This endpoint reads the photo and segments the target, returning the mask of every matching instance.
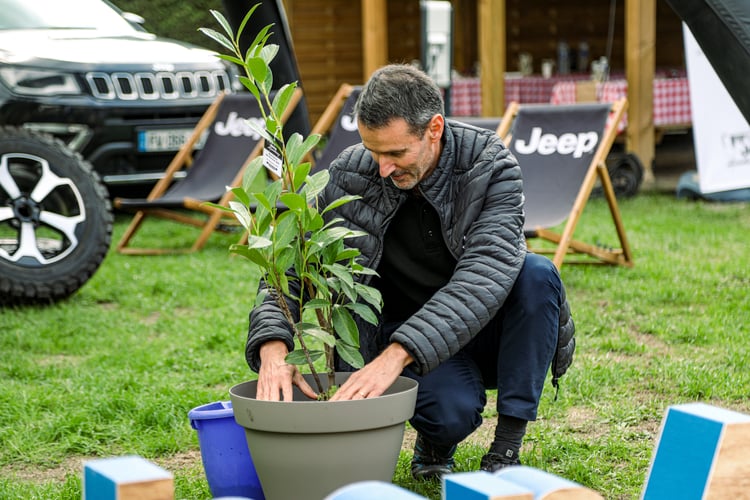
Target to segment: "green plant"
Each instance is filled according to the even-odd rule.
[[[379,291],[357,281],[357,276],[375,272],[357,262],[360,250],[345,246],[345,240],[366,234],[340,226],[341,220],[329,216],[334,209],[359,197],[345,196],[331,201],[324,207],[319,206],[319,197],[330,180],[329,172],[324,169],[310,175],[311,163],[306,160],[320,139],[319,134],[303,138],[298,132],[284,139],[282,118],[297,87],[297,82],[283,84],[273,96],[273,76],[270,66],[279,46],[268,43],[272,25],[264,26],[243,54],[238,40],[259,3],[247,13],[235,34],[226,19],[218,11],[210,11],[226,34],[205,27],[199,30],[231,52],[219,57],[237,64],[245,71],[240,81],[261,104],[266,129],[255,129],[264,138],[266,151],[248,165],[242,187],[231,189],[236,200],[223,209],[231,211],[249,234],[247,244],[235,244],[230,247],[231,252],[246,258],[259,272],[262,280],[292,328],[299,347],[287,355],[286,361],[291,364],[308,366],[316,382],[321,399],[328,398],[315,367],[316,360],[324,356],[329,388],[333,388],[335,352],[352,367],[359,368],[365,363],[359,351],[359,333],[353,314],[375,324],[382,301]],[[254,189],[256,179],[266,164],[277,176],[260,191]],[[259,293],[255,303],[257,308],[267,298],[265,293]],[[312,316],[316,322],[305,321]]]

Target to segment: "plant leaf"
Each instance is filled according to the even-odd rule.
[[[347,195],[336,199],[336,200],[332,201],[329,205],[324,208],[321,213],[325,213],[331,210],[339,207],[345,204],[362,198],[358,195]]]
[[[203,202],[201,205],[209,206],[210,207],[224,211],[229,212],[233,212],[233,210],[229,207],[212,202]]]
[[[199,28],[200,33],[201,32],[221,45],[225,48],[233,52],[234,52],[234,47],[231,41],[224,35],[210,28]]]
[[[336,255],[335,260],[338,261],[348,260],[356,257],[360,255],[360,251],[355,248],[346,248],[341,251]]]
[[[246,206],[250,205],[250,198],[247,191],[240,187],[236,187],[228,189],[237,200],[239,202]]]
[[[244,31],[246,25],[254,12],[261,4],[260,1],[250,8],[248,12],[243,19],[238,29],[237,34],[237,39],[239,39]],[[267,27],[270,28],[270,25]]]
[[[246,76],[240,76],[239,81],[245,86],[255,98],[258,103],[262,102],[260,92],[257,86],[254,81]]]
[[[253,79],[257,82],[263,82],[266,78],[267,74],[269,70],[268,66],[262,58],[258,57],[251,57],[246,60],[246,65]]]
[[[237,201],[231,200],[229,202],[229,206],[234,213],[235,217],[246,230],[250,231],[252,227],[252,215],[247,208],[246,204]],[[245,195],[244,191],[239,190]]]
[[[279,50],[279,46],[276,44],[266,44],[261,50],[260,57],[269,65],[276,56]]]
[[[213,17],[214,17],[224,30],[224,31],[229,38],[232,39],[234,38],[234,33],[232,28],[230,24],[222,13],[216,10],[210,9],[209,11]]]
[[[218,57],[223,60],[227,61],[240,66],[242,67],[244,62],[240,59],[236,57],[228,55],[223,54],[219,54]]]
[[[288,106],[294,93],[296,86],[295,84],[285,84],[277,91],[272,103],[272,107],[276,116],[280,118]],[[264,50],[268,48],[272,46],[267,46]],[[274,46],[274,47],[278,50],[278,46]]]
[[[247,50],[262,48],[268,38],[269,34],[269,30],[274,26],[273,22],[263,27],[258,33],[252,43],[248,47],[250,48]],[[253,11],[259,5],[261,4],[257,4],[253,7]]]
[[[356,289],[352,280],[339,280],[343,294],[347,297],[350,302],[356,302],[358,299]]]
[[[297,217],[292,211],[287,211],[278,216],[275,234],[276,234],[274,242],[276,248],[283,248],[289,246],[292,241],[294,240],[297,235]]]
[[[296,365],[307,365],[308,363],[307,359],[301,349],[298,349],[287,354],[285,358],[285,362],[289,364]],[[309,351],[310,358],[314,361],[321,358],[324,353],[318,350]]]
[[[328,170],[322,170],[308,177],[304,190],[307,201],[310,204],[314,202],[317,197],[323,190],[329,182],[330,176]]]
[[[263,168],[263,160],[261,156],[259,156],[250,161],[243,174],[242,187],[248,194],[256,191],[257,178],[262,170]]]
[[[317,339],[329,346],[332,347],[336,344],[336,338],[331,334],[320,327],[319,325],[310,323],[301,323],[297,326],[303,334],[308,335]]]
[[[293,182],[293,190],[298,191],[303,184],[307,177],[312,166],[310,162],[306,162],[296,165],[298,166],[294,169]]]
[[[309,279],[313,284],[315,288],[319,294],[326,290],[325,283],[325,279],[319,274],[308,269],[308,272],[304,273],[304,279]],[[329,294],[323,300],[327,301]]]
[[[332,313],[332,318],[334,329],[339,338],[341,338],[346,343],[359,348],[359,342],[358,329],[356,324],[348,309],[340,305],[334,305]]]
[[[262,252],[256,249],[246,247],[248,246],[235,244],[230,247],[230,251],[235,254],[239,255],[249,260],[263,270],[269,268],[270,263]]]
[[[295,165],[299,164],[303,159],[317,144],[320,139],[320,135],[316,134],[310,136],[303,141],[301,134],[294,132],[287,142],[288,157],[290,164]]]
[[[266,211],[271,212],[272,208],[271,202],[268,199],[265,192],[261,193],[253,193],[253,197],[257,200],[259,206],[263,207]],[[275,208],[275,204],[274,202],[273,208]]]
[[[361,354],[358,349],[340,341],[336,345],[336,350],[338,354],[341,358],[343,360],[351,366],[356,369],[361,369],[364,365],[364,360]]]
[[[265,300],[265,299],[268,295],[268,294],[267,290],[263,289],[258,292],[254,303],[254,308],[259,307]]]
[[[285,271],[291,268],[293,264],[296,257],[295,249],[291,246],[285,246],[280,249],[276,258],[276,266],[279,271]]]
[[[355,283],[355,287],[357,291],[358,296],[374,307],[377,311],[381,311],[382,307],[382,297],[380,291],[373,287],[359,283]]]
[[[272,246],[272,241],[264,237],[260,236],[252,235],[248,235],[248,242],[245,246],[252,249],[259,249],[266,248]]]
[[[286,205],[290,210],[294,210],[299,212],[304,211],[307,207],[306,201],[304,197],[299,194],[291,192],[287,192],[280,195],[280,201]]]
[[[307,213],[305,218],[306,224],[306,228],[310,231],[315,231],[323,227],[324,221],[321,215],[313,208],[308,206]]]
[[[307,301],[303,306],[303,310],[312,309],[320,309],[325,308],[329,306],[329,301],[318,298],[314,298]]]
[[[270,183],[269,183],[263,193],[266,197],[268,204],[269,204],[268,209],[270,211],[275,211],[277,204],[280,195],[283,190],[283,181],[280,179],[278,179]]]
[[[378,318],[377,316],[368,305],[360,303],[348,303],[343,306],[349,309],[354,312],[364,320],[373,325],[378,325]]]

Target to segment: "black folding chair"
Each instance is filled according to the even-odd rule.
[[[118,209],[136,211],[135,215],[118,244],[117,251],[124,254],[152,255],[170,253],[185,253],[200,250],[214,231],[223,230],[229,226],[221,223],[223,218],[231,219],[228,224],[235,224],[231,213],[209,206],[206,201],[226,206],[233,197],[227,188],[241,185],[243,173],[248,163],[262,152],[264,141],[244,120],[262,120],[259,105],[251,93],[222,94],[206,111],[187,142],[180,149],[168,167],[164,175],[145,199],[116,198],[112,204]],[[131,241],[148,215],[201,228],[201,232],[190,248],[141,248],[130,246]],[[282,120],[286,120],[302,97],[302,91],[297,88]],[[208,134],[203,147],[194,158],[192,152],[204,133]],[[176,174],[185,169],[187,173],[183,179],[175,180]]]

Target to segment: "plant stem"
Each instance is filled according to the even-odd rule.
[[[325,365],[328,369],[326,371],[328,379],[328,386],[329,388],[335,385],[335,378],[334,361],[333,357],[334,353],[334,348],[324,343]],[[320,309],[315,310],[319,326],[328,332],[333,332],[333,328],[330,322]],[[311,280],[305,278],[304,283],[310,297],[314,297],[314,288]],[[305,352],[307,354],[306,349]]]
[[[292,327],[294,334],[299,341],[302,348],[311,372],[316,384],[319,393],[323,393],[324,391],[320,378],[309,355],[309,350],[306,345],[302,334],[296,325],[295,320],[290,310],[283,294],[277,293],[275,298],[288,322]]]

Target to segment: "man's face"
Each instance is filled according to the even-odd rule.
[[[443,116],[435,115],[422,136],[417,136],[409,133],[409,127],[405,120],[401,118],[394,119],[387,126],[377,129],[371,129],[359,124],[359,131],[364,147],[369,150],[374,160],[378,163],[380,176],[384,178],[390,178],[396,187],[403,190],[410,190],[430,174],[437,164],[441,149],[441,139],[444,123]]]

